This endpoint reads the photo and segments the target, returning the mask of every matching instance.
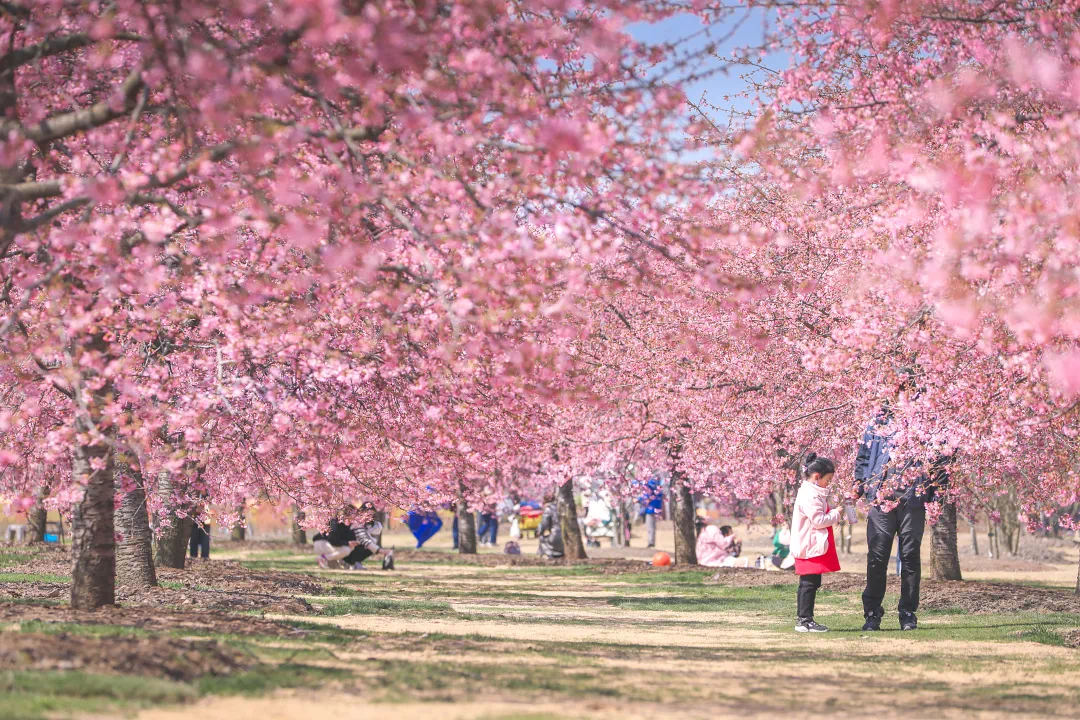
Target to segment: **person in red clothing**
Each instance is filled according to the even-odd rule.
[[[827,632],[828,628],[814,621],[814,609],[817,589],[821,586],[822,574],[841,570],[832,529],[841,519],[841,508],[830,508],[827,488],[835,473],[835,466],[832,460],[809,453],[805,460],[804,480],[800,487],[795,501],[791,532],[791,553],[795,559],[795,573],[801,577],[798,592],[798,615],[795,628],[796,632]]]

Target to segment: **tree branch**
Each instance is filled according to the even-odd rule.
[[[137,101],[139,91],[143,86],[140,69],[136,69],[125,80],[120,87],[124,100],[123,107],[116,108],[107,100],[95,104],[89,107],[65,113],[45,119],[33,127],[24,128],[23,133],[27,138],[39,143],[44,143],[73,135],[80,132],[104,125],[131,112]]]
[[[107,38],[97,39],[91,38],[87,33],[77,33],[69,35],[53,38],[37,44],[11,51],[0,58],[0,75],[11,71],[16,68],[33,61],[93,45],[102,40],[118,40],[141,41],[146,39],[134,33],[120,33]]]

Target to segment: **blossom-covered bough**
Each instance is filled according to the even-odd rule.
[[[741,10],[721,3],[624,0],[409,1],[115,2],[3,0],[0,17],[0,485],[22,507],[42,498],[73,515],[74,607],[96,607],[114,599],[114,536],[121,537],[121,579],[149,583],[146,524],[167,535],[185,515],[265,497],[298,507],[310,526],[322,525],[358,497],[412,507],[483,501],[525,470],[552,486],[592,471],[624,481],[626,466],[671,471],[684,489],[758,501],[790,479],[806,449],[836,457],[845,475],[862,426],[894,392],[900,368],[914,368],[920,389],[896,404],[901,454],[955,454],[949,499],[970,504],[1009,484],[1034,520],[1077,500],[1074,466],[1077,377],[1074,204],[1076,63],[1070,3],[743,3],[781,18],[771,42],[792,52],[792,68],[765,81],[759,122],[742,135],[687,113],[679,81],[696,72],[694,57],[634,42],[625,25],[692,11],[709,24]]]
[[[652,260],[697,254],[694,238],[668,231],[661,219],[669,197],[689,197],[703,210],[707,195],[692,167],[675,162],[682,119],[676,74],[688,72],[685,60],[651,71],[664,49],[636,44],[623,29],[626,22],[656,20],[681,8],[670,2],[519,0],[515,2],[92,2],[0,3],[0,274],[4,490],[24,503],[47,486],[50,504],[73,513],[74,607],[92,607],[113,601],[113,534],[129,537],[132,527],[113,527],[114,485],[134,509],[144,505],[157,528],[210,503],[236,508],[242,498],[279,497],[303,507],[310,524],[322,523],[359,495],[408,504],[448,498],[469,477],[471,491],[540,444],[542,406],[572,361],[541,331],[569,332],[561,320],[581,297],[603,295],[611,286],[587,284],[588,267],[618,252],[646,272]],[[124,522],[143,522],[140,513],[121,512]]]
[[[1065,510],[1080,500],[1076,438],[1078,371],[1076,187],[1080,63],[1075,2],[743,2],[774,22],[763,51],[788,53],[788,70],[758,74],[759,116],[747,132],[712,123],[710,108],[697,104],[700,117],[688,126],[698,141],[720,149],[707,163],[724,191],[709,211],[722,242],[712,247],[710,283],[669,275],[659,285],[685,284],[681,292],[632,292],[596,305],[581,353],[593,367],[600,404],[589,407],[585,421],[567,415],[566,432],[576,434],[584,463],[611,465],[636,452],[652,467],[668,467],[661,446],[677,433],[681,460],[695,488],[759,500],[771,484],[791,481],[792,459],[810,448],[839,460],[839,477],[849,477],[861,428],[888,402],[893,410],[898,456],[926,461],[951,456],[943,509],[979,510],[993,496],[1012,489],[1028,522],[1076,522]],[[899,399],[895,396],[907,373],[915,373],[914,386]]]
[[[916,0],[911,2],[763,2],[777,20],[770,47],[791,53],[790,68],[764,80],[769,106],[754,130],[735,140],[736,149],[802,203],[797,214],[818,230],[817,240],[855,253],[843,302],[829,310],[842,320],[810,360],[818,369],[847,368],[855,397],[885,356],[918,372],[918,392],[899,407],[902,446],[915,455],[955,449],[948,499],[973,509],[1007,488],[1018,488],[1022,512],[1031,524],[1053,519],[1069,527],[1077,518],[1057,515],[1080,497],[1076,466],[1080,339],[1076,288],[1080,243],[1076,230],[1076,177],[1080,146],[1080,46],[1074,2]]]

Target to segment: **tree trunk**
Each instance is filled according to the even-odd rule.
[[[477,541],[475,515],[468,507],[464,495],[464,484],[459,482],[457,506],[456,510],[459,528],[459,538],[458,549],[460,555],[471,555],[477,553]]]
[[[675,544],[675,554],[674,561],[675,565],[696,565],[698,561],[696,554],[695,511],[693,498],[682,472],[676,471],[672,473],[672,497]]]
[[[235,542],[241,542],[245,540],[246,534],[246,528],[244,524],[244,509],[242,506],[239,510],[239,520],[235,526],[231,529],[231,540]]]
[[[166,567],[176,569],[184,569],[193,521],[191,517],[179,518],[174,514],[170,525],[162,530],[155,543],[155,562],[157,567]]]
[[[564,547],[565,558],[575,560],[582,560],[587,559],[586,553],[582,538],[581,528],[578,522],[576,510],[576,505],[573,493],[573,480],[568,480],[560,486],[558,500],[558,511]]]
[[[962,580],[957,544],[957,513],[955,503],[945,502],[938,520],[932,530],[932,555],[933,577],[938,580]]]
[[[304,546],[307,542],[305,529],[300,524],[304,518],[304,513],[298,507],[294,506],[292,519],[291,532],[291,537],[293,544],[300,546]]]
[[[191,529],[193,522],[190,516],[179,518],[174,510],[170,510],[169,525],[162,528],[155,541],[155,563],[157,567],[166,567],[176,569],[184,569]],[[164,471],[158,474],[158,495],[169,503],[175,502],[171,475]]]
[[[158,585],[153,558],[153,545],[146,504],[146,495],[142,476],[137,472],[132,472],[134,486],[130,492],[124,493],[119,486],[115,489],[122,494],[118,511],[118,527],[120,538],[116,548],[116,574],[117,584],[133,589],[144,589]]]
[[[90,610],[115,603],[114,479],[113,456],[109,445],[99,439],[86,445],[77,444],[74,452],[73,473],[76,484],[85,484],[85,494],[74,507],[72,517],[72,566],[71,608],[78,610]],[[94,432],[82,418],[76,421],[77,431],[81,434],[89,434]],[[98,469],[93,469],[93,465],[103,465]]]
[[[977,529],[974,522],[970,523],[971,546],[973,555],[978,557],[980,553],[979,548],[977,532]]]
[[[1076,585],[1075,589],[1075,593],[1080,596],[1080,562],[1078,562],[1078,572]]]
[[[27,511],[28,542],[33,543],[39,543],[44,542],[46,529],[47,517],[47,511],[44,502],[47,495],[47,491],[44,487],[35,492],[34,503]]]

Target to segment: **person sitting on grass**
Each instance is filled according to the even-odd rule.
[[[749,562],[747,558],[738,559],[741,549],[741,540],[734,535],[733,530],[729,525],[720,526],[708,525],[701,532],[697,540],[696,549],[698,564],[707,567],[749,567]]]

